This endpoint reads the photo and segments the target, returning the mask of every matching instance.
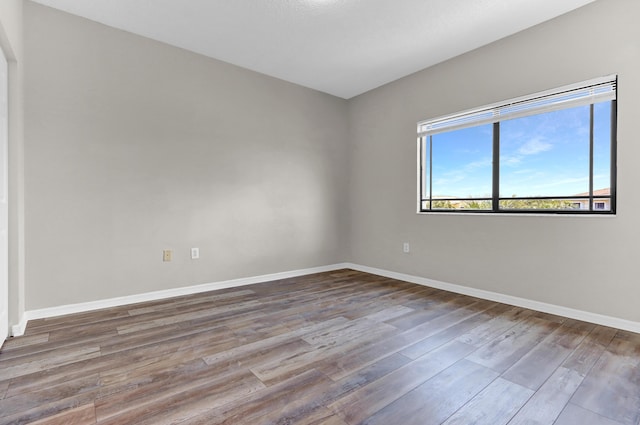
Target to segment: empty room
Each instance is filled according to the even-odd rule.
[[[325,424],[640,425],[640,282],[636,266],[640,238],[639,143],[631,125],[640,115],[640,2],[633,0],[0,0],[0,415],[0,424]]]

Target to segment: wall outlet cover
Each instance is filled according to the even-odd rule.
[[[172,251],[170,250],[163,250],[163,261],[166,262],[170,262],[172,259]]]

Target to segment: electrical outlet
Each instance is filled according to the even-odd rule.
[[[199,259],[199,248],[191,248],[191,259]]]
[[[403,245],[403,252],[405,253],[409,253],[410,251],[410,244],[408,242],[404,242]]]
[[[170,262],[172,259],[172,251],[170,250],[163,250],[163,261],[166,262]]]

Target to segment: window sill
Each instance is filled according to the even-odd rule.
[[[618,214],[600,213],[593,214],[587,213],[576,214],[574,213],[514,213],[506,212],[502,213],[484,212],[428,212],[418,211],[417,215],[444,216],[466,216],[501,217],[505,216],[512,217],[553,217],[576,218],[615,218]]]

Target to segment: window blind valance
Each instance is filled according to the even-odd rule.
[[[594,79],[505,101],[499,103],[429,120],[418,122],[418,136],[420,137],[475,126],[557,110],[616,99],[617,74]]]

